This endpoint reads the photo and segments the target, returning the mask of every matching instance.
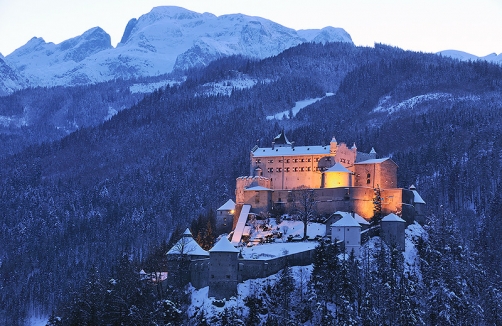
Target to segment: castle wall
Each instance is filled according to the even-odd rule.
[[[204,259],[196,260],[191,261],[190,266],[190,279],[192,286],[198,289],[205,287],[209,285],[209,258]]]
[[[244,189],[259,186],[270,189],[271,187],[271,182],[269,178],[263,177],[253,176],[255,177],[249,176],[244,176],[236,179],[236,189],[235,193],[236,197],[236,204],[243,204],[249,202],[250,198],[254,198],[255,192],[251,191],[247,191]]]
[[[250,259],[239,259],[239,282],[241,282],[250,279],[267,277],[278,272],[287,265],[292,266],[304,266],[312,263],[314,253],[314,249],[311,250],[266,260]]]
[[[398,188],[392,189],[381,189],[380,194],[382,198],[382,214],[386,215],[391,213],[402,212],[403,208],[403,193],[404,189]]]
[[[382,189],[388,189],[397,187],[397,166],[392,160],[388,159],[380,163],[370,163],[366,164],[360,163],[355,165],[355,171],[354,184],[355,186],[376,188],[378,187]]]

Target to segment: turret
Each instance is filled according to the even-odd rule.
[[[337,150],[338,146],[337,145],[337,141],[335,137],[336,136],[333,136],[331,141],[330,142],[330,154],[334,156],[335,155],[336,155]]]

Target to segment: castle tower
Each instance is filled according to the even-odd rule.
[[[235,202],[230,199],[217,210],[216,215],[216,226],[217,234],[230,233],[232,230],[234,214],[235,214]]]
[[[332,242],[339,240],[343,241],[345,247],[345,251],[349,254],[352,250],[356,256],[359,256],[359,252],[361,243],[361,227],[359,223],[349,214],[345,213],[341,219],[331,225],[331,234]]]
[[[168,277],[168,282],[173,282],[176,284],[186,284],[191,281],[190,266],[192,261],[197,260],[205,259],[209,258],[209,253],[200,247],[200,246],[194,239],[189,229],[187,228],[180,239],[167,253],[167,264],[169,276]]]
[[[410,192],[411,190],[413,194],[413,205],[415,209],[415,220],[419,223],[423,225],[425,222],[425,208],[426,204],[416,189],[417,188],[413,185],[412,184],[409,188]]]
[[[232,296],[237,294],[238,272],[238,256],[239,252],[229,241],[224,235],[214,246],[213,248],[209,250],[210,259],[209,268],[209,291],[208,296],[218,299],[229,298]]]
[[[341,163],[337,162],[335,165],[323,172],[324,182],[324,188],[348,187],[352,187],[352,171],[344,167]]]
[[[405,221],[395,214],[391,213],[383,218],[381,221],[381,234],[384,241],[390,246],[395,246],[398,250],[403,251],[405,250]]]

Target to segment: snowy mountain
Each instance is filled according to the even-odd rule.
[[[443,56],[449,57],[463,61],[467,61],[484,60],[489,62],[498,64],[502,64],[502,54],[497,55],[496,53],[493,53],[486,56],[480,57],[470,54],[466,52],[455,50],[445,50],[443,51],[437,52]]]
[[[4,60],[5,59],[0,53],[0,96],[2,96],[11,93],[16,90],[26,87],[26,83],[24,81]]]
[[[162,75],[175,69],[183,69],[195,66],[202,66],[219,57],[237,54],[257,58],[263,58],[276,55],[286,49],[304,42],[326,42],[331,41],[352,42],[350,35],[340,28],[327,27],[320,30],[308,30],[296,31],[263,18],[237,14],[218,16],[208,13],[201,14],[178,7],[156,7],[138,19],[132,18],[127,25],[120,43],[114,49],[110,42],[110,36],[98,26],[89,30],[81,35],[58,44],[47,43],[41,38],[34,38],[5,58],[8,65],[29,81],[29,86],[45,86],[89,84],[119,78],[125,78]],[[4,87],[3,92],[12,91]]]

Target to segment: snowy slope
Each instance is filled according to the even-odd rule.
[[[472,60],[470,61],[481,60],[485,60],[492,63],[502,64],[502,54],[497,55],[496,53],[493,53],[486,56],[480,57],[461,51],[455,50],[445,50],[437,53],[437,54],[441,54],[442,56],[449,57],[463,61],[467,61]]]
[[[137,19],[131,19],[127,25],[120,43],[114,49],[110,43],[110,36],[98,26],[81,35],[58,44],[47,43],[41,38],[34,38],[5,58],[7,64],[23,77],[30,81],[30,86],[72,85],[100,82],[116,78],[127,78],[145,76],[155,76],[170,72],[175,68],[181,69],[204,65],[219,57],[237,54],[258,58],[263,58],[275,55],[288,48],[307,41],[323,42],[330,41],[352,42],[350,37],[344,30],[328,27],[321,30],[296,31],[263,18],[237,14],[218,16],[208,13],[201,14],[178,7],[157,7]]]
[[[0,96],[6,95],[11,93],[16,90],[26,87],[26,83],[25,82],[18,73],[11,68],[4,60],[5,59],[0,53]]]

